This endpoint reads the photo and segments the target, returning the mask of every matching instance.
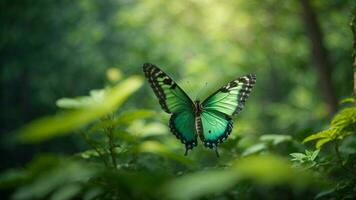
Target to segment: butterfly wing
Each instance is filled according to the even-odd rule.
[[[228,116],[232,116],[239,113],[242,109],[256,81],[256,76],[251,74],[240,77],[237,79],[230,82],[219,89],[214,93],[207,98],[202,104],[204,110],[217,111],[227,115]]]
[[[202,102],[203,110],[201,117],[201,123],[203,127],[203,134],[199,134],[205,146],[211,148],[216,147],[220,143],[226,139],[231,132],[233,123],[231,117],[236,114],[240,112],[244,106],[245,102],[248,97],[250,93],[252,88],[256,81],[255,75],[246,75],[230,82],[222,87]]]
[[[231,118],[219,112],[209,111],[203,111],[201,115],[201,123],[203,128],[202,132],[204,133],[199,135],[200,136],[206,147],[213,148],[217,146],[217,145],[225,140],[231,132],[233,124],[233,122]]]
[[[172,114],[169,125],[170,125],[171,130],[182,143],[186,145],[186,150],[192,149],[193,147],[197,145],[197,135],[195,129],[194,117],[193,113],[194,105],[192,101],[184,91],[164,72],[160,69],[154,65],[147,63],[143,64],[143,70],[145,75],[149,81],[150,85],[158,99],[161,106],[164,111]]]
[[[187,154],[188,150],[193,148],[193,147],[197,146],[197,135],[195,129],[195,125],[194,121],[195,119],[193,113],[190,111],[186,110],[182,112],[177,114],[173,114],[170,119],[169,126],[172,132],[184,145],[185,143],[186,151],[185,155]]]

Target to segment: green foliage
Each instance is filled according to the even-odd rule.
[[[270,185],[287,184],[305,186],[312,183],[311,179],[307,176],[311,174],[293,169],[287,161],[277,156],[269,155],[265,156],[253,156],[246,158],[235,160],[232,166],[223,170],[210,170],[187,175],[168,183],[166,190],[168,196],[173,199],[191,199],[208,195],[208,194],[221,193],[233,187],[238,183],[246,180],[250,180],[259,184]]]
[[[81,97],[77,99],[60,99],[57,103],[60,107],[67,108],[77,108],[77,109],[58,114],[54,116],[43,117],[32,122],[19,130],[19,139],[23,142],[37,142],[49,139],[59,135],[65,134],[75,130],[95,120],[116,110],[124,101],[131,94],[139,88],[142,84],[141,78],[137,77],[131,77],[111,89],[99,92],[91,92],[91,97]]]
[[[320,149],[323,145],[329,142],[336,140],[341,140],[345,137],[355,133],[356,125],[356,106],[353,107],[345,108],[335,115],[332,120],[329,128],[325,130],[309,136],[303,140],[303,142],[307,142],[315,140],[317,140],[316,144],[316,148]]]
[[[332,119],[328,129],[311,135],[304,139],[303,143],[310,141],[316,140],[316,145],[317,150],[311,151],[306,150],[305,154],[301,153],[295,153],[289,154],[293,157],[292,160],[296,162],[298,166],[302,166],[306,168],[311,168],[313,167],[320,172],[327,171],[333,177],[336,170],[340,174],[340,167],[343,171],[342,176],[338,178],[338,183],[330,186],[330,189],[321,192],[315,197],[318,199],[325,199],[335,198],[337,199],[348,198],[352,199],[356,197],[353,191],[356,187],[354,182],[355,178],[354,167],[350,163],[354,162],[353,156],[356,150],[352,148],[349,154],[344,153],[340,150],[342,147],[342,143],[345,143],[346,137],[350,135],[351,141],[355,139],[354,136],[356,132],[356,106],[352,105],[350,107],[346,107],[339,111]],[[317,161],[316,158],[321,150],[326,151],[328,149],[322,145],[329,143],[333,141],[334,152],[335,156],[324,157]],[[342,101],[341,103],[354,103],[354,98],[349,98]]]
[[[266,151],[271,150],[272,147],[281,144],[281,143],[290,142],[292,141],[292,137],[289,135],[280,135],[270,134],[266,134],[261,136],[260,137],[258,141],[260,141],[259,142],[247,148],[243,151],[242,156],[246,156],[252,154],[258,153]]]
[[[318,163],[315,160],[318,155],[320,151],[320,149],[317,150],[313,151],[305,150],[305,153],[293,153],[289,155],[293,157],[291,160],[303,165],[303,166],[307,166],[308,168],[313,167]]]

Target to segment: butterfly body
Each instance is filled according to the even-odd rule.
[[[195,117],[200,117],[201,114],[203,110],[203,107],[199,100],[195,100],[197,101],[194,101],[194,109]]]
[[[217,146],[224,141],[228,137],[232,130],[233,125],[232,116],[240,112],[243,107],[248,96],[255,82],[255,75],[246,75],[230,82],[219,89],[203,101],[196,100],[193,102],[185,92],[165,73],[157,67],[146,62],[143,66],[144,72],[153,90],[156,95],[163,110],[168,113],[172,114],[169,123],[170,130],[186,147],[185,156],[189,152],[187,151],[197,146],[197,137],[199,137],[206,147],[214,149],[218,157]]]

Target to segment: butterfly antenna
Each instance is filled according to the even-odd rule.
[[[218,147],[216,145],[215,148],[216,155],[219,159],[220,155],[219,157]]]

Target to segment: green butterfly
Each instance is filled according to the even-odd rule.
[[[198,100],[193,102],[185,92],[164,72],[153,64],[145,63],[143,66],[143,70],[156,96],[158,97],[160,105],[165,112],[172,114],[169,123],[170,130],[186,147],[185,155],[187,155],[188,151],[197,145],[197,135],[207,148],[215,149],[216,155],[219,157],[217,146],[225,140],[231,132],[233,125],[232,117],[241,111],[250,92],[256,81],[256,76],[252,74],[246,75],[230,82],[222,87],[212,94],[202,102]]]

